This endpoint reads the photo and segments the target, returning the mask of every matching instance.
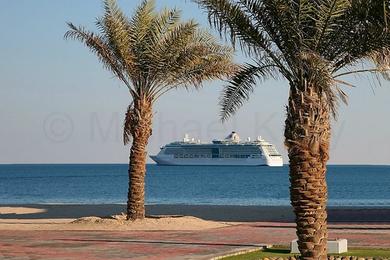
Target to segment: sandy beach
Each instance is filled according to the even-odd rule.
[[[174,216],[152,217],[154,218],[148,217],[143,220],[130,221],[126,221],[124,216],[118,215],[120,216],[106,217],[103,218],[94,216],[74,219],[52,219],[48,218],[42,219],[0,219],[0,230],[29,231],[51,230],[54,231],[134,231],[162,231],[166,230],[175,231],[180,231],[184,230],[191,231],[197,231],[230,226],[236,224],[232,222],[230,223],[225,222],[209,221],[189,216]]]
[[[27,205],[0,205],[0,230],[7,230],[203,230],[224,227],[245,222],[260,222],[291,223],[295,221],[291,207],[263,206],[234,206],[212,205],[147,205],[147,218],[141,221],[127,222],[124,217],[125,205],[118,204],[82,205],[71,205],[59,204],[55,205],[37,204]],[[390,208],[329,208],[329,223],[365,223],[386,224],[390,223]]]
[[[141,230],[146,231],[161,230],[203,230],[230,226],[236,224],[232,222],[230,223],[220,221],[210,220],[206,220],[189,215],[165,214],[150,214],[143,220],[127,221],[124,212],[126,206],[113,204],[109,205],[12,205],[0,206],[0,230],[70,230],[89,230],[100,231],[111,230],[132,231]]]

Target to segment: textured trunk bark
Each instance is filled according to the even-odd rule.
[[[127,219],[133,220],[145,218],[145,186],[146,164],[146,149],[150,135],[151,137],[152,127],[152,106],[150,102],[144,99],[134,101],[134,107],[131,112],[131,126],[132,144],[130,152],[129,171],[128,169],[129,179],[128,199],[127,206]]]
[[[296,217],[298,244],[299,249],[301,253],[301,259],[327,259],[327,214],[326,210],[327,198],[326,169],[326,162],[328,161],[330,133],[330,107],[324,96],[320,94],[316,87],[305,82],[302,86],[291,86],[287,115],[285,133],[285,142],[288,149],[288,153],[290,162],[290,195],[291,201]]]

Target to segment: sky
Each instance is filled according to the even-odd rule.
[[[122,144],[122,129],[124,114],[131,100],[126,88],[99,64],[98,60],[79,42],[64,40],[63,36],[67,29],[66,22],[70,21],[77,25],[83,25],[92,30],[96,30],[94,22],[102,13],[102,2],[98,0],[35,0],[0,0],[0,163],[127,163],[130,147]],[[148,154],[158,154],[159,147],[169,142],[181,139],[185,133],[203,141],[222,138],[236,130],[242,138],[261,136],[274,144],[288,163],[286,150],[283,144],[283,135],[288,86],[283,79],[258,84],[249,102],[243,106],[237,114],[224,124],[219,121],[218,99],[224,83],[220,81],[206,82],[201,90],[179,90],[168,93],[157,102],[154,108],[153,134],[148,145]],[[374,86],[371,79],[364,77],[346,77],[347,81],[358,87],[344,90],[349,94],[349,106],[340,105],[338,120],[332,123],[332,140],[329,164],[390,164],[390,82],[383,81],[381,86]],[[195,18],[202,27],[208,28],[207,15],[190,1],[176,0],[158,0],[157,7],[176,7],[182,10],[183,19]],[[119,5],[129,16],[140,1],[135,0],[120,0]],[[238,49],[236,61],[247,60]]]

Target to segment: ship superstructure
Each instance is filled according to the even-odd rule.
[[[162,147],[160,151],[157,155],[151,157],[157,164],[164,165],[231,165],[254,166],[283,166],[283,160],[281,155],[272,144],[266,141],[259,136],[256,140],[251,141],[249,137],[246,141],[241,141],[239,135],[235,132],[233,132],[223,140],[214,140],[210,143],[203,143],[190,137],[186,134],[182,141],[173,142]]]

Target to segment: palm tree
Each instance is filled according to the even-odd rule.
[[[296,217],[298,245],[303,259],[326,259],[327,231],[327,216],[326,207],[327,199],[326,166],[329,156],[329,146],[332,115],[336,117],[338,103],[347,101],[345,92],[340,87],[351,86],[341,76],[367,72],[374,75],[382,74],[387,79],[389,70],[390,36],[388,24],[390,0],[378,0],[193,0],[208,11],[210,23],[235,44],[237,41],[245,54],[252,58],[253,62],[243,65],[224,90],[220,99],[222,119],[226,119],[231,115],[249,98],[257,81],[280,76],[288,81],[290,88],[285,125],[285,144],[288,150],[290,169],[290,198]],[[355,69],[360,64],[364,69]]]
[[[112,72],[129,89],[131,102],[126,113],[124,125],[124,140],[125,144],[132,142],[129,161],[129,183],[127,209],[127,218],[132,220],[145,218],[145,196],[146,148],[149,138],[152,134],[153,103],[166,92],[181,87],[187,88],[191,87],[200,88],[204,80],[222,79],[231,75],[238,68],[231,62],[233,54],[232,48],[220,45],[209,33],[200,29],[197,23],[192,20],[180,22],[180,12],[176,9],[157,11],[156,13],[153,0],[144,0],[136,10],[132,18],[127,18],[117,5],[115,0],[104,0],[104,15],[95,22],[100,32],[95,33],[69,23],[70,30],[66,32],[65,38],[78,40],[85,44],[99,59],[105,68]]]

